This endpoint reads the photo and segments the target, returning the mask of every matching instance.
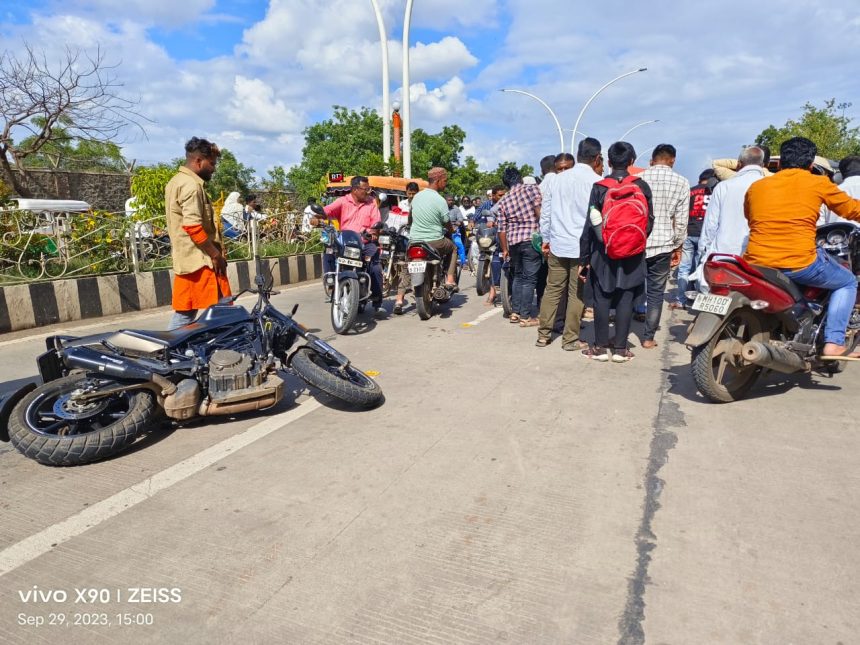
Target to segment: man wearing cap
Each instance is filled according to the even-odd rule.
[[[670,308],[675,309],[686,308],[688,300],[686,296],[690,274],[697,265],[699,253],[699,243],[703,222],[712,191],[717,182],[715,170],[706,168],[699,176],[699,183],[690,190],[689,217],[686,237],[682,247],[682,253],[677,276],[677,294],[675,300],[670,304]]]

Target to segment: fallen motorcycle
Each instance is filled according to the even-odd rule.
[[[751,265],[739,256],[712,253],[704,266],[704,277],[710,288],[710,294],[697,294],[691,309],[699,313],[685,342],[692,350],[691,368],[693,379],[700,393],[710,401],[721,403],[734,401],[745,397],[764,369],[787,374],[817,370],[831,375],[844,370],[844,361],[822,359],[823,333],[830,302],[830,291],[798,285],[777,269]],[[860,228],[848,221],[821,226],[816,233],[816,244],[860,277]],[[860,301],[852,311],[846,335],[846,345],[853,349],[860,339]]]
[[[47,465],[78,465],[109,457],[130,446],[151,425],[158,412],[178,421],[266,409],[276,405],[283,396],[284,382],[276,372],[288,369],[312,386],[356,408],[367,409],[380,404],[384,397],[379,385],[334,348],[311,333],[293,318],[298,306],[289,314],[280,313],[270,302],[272,277],[263,278],[263,263],[257,257],[255,288],[246,290],[259,296],[251,312],[234,304],[217,304],[205,310],[195,322],[172,331],[123,330],[84,337],[52,336],[47,339],[47,351],[36,360],[44,384],[20,390],[3,404],[0,419],[8,417],[8,437],[5,427],[0,427],[0,439],[9,440],[23,455]],[[300,338],[306,343],[290,351]]]

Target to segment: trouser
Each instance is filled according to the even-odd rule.
[[[452,236],[453,241],[456,246],[457,251],[460,263],[465,264],[467,259],[466,256],[466,252],[462,237],[459,232],[455,232]]]
[[[615,337],[612,344],[619,349],[626,349],[633,311],[633,305],[636,289],[629,289],[625,290],[619,289],[612,292],[604,292],[596,282],[593,286],[594,300],[594,315],[595,345],[604,348],[609,346],[609,329],[610,309],[615,308]]]
[[[663,306],[663,298],[670,271],[670,265],[672,252],[652,256],[646,260],[647,267],[646,296],[647,305],[645,327],[643,336],[644,340],[653,340],[660,323]]]
[[[805,268],[793,271],[783,270],[788,277],[799,284],[827,289],[831,291],[824,332],[824,342],[839,345],[845,345],[845,335],[849,320],[856,301],[857,281],[852,272],[840,264],[823,249],[818,249],[816,260]]]
[[[682,249],[682,254],[680,263],[678,267],[677,286],[677,303],[686,304],[688,299],[685,295],[688,289],[689,280],[688,279],[689,275],[698,264],[699,258],[699,236],[689,236],[684,242]]]
[[[542,262],[538,274],[536,286],[537,304],[539,310],[541,304],[547,285],[548,267],[547,263],[543,257],[541,257]]]
[[[443,259],[443,263],[447,261],[447,276],[453,280],[456,279],[457,260],[456,247],[453,241],[447,238],[426,242],[429,246],[439,252]]]
[[[578,275],[580,264],[578,258],[560,258],[550,253],[547,262],[548,270],[546,290],[541,301],[538,332],[539,338],[549,339],[554,326],[563,295],[567,294],[566,311],[562,341],[562,345],[570,345],[579,339],[583,305]]]
[[[513,278],[512,295],[512,307],[513,313],[518,315],[522,318],[533,318],[535,312],[534,299],[537,282],[542,263],[542,257],[529,240],[515,244],[509,248]]]
[[[500,252],[497,251],[493,254],[491,262],[492,282],[495,287],[499,289],[502,270],[502,262]]]
[[[381,302],[383,298],[382,290],[383,280],[383,276],[381,266],[377,258],[371,261],[368,267],[368,273],[370,278],[371,298],[374,303]],[[334,253],[326,251],[323,256],[323,269],[324,273],[332,273],[337,271],[336,257]],[[377,254],[377,246],[373,243],[364,244],[362,251],[363,255],[373,257]]]
[[[179,311],[175,311],[168,325],[167,331],[171,331],[192,323],[193,323],[197,316],[198,310],[194,309],[195,310]]]

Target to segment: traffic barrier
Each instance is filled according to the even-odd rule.
[[[173,271],[161,270],[151,272],[111,274],[0,287],[0,333],[4,333],[59,323],[145,310],[170,305],[172,297]],[[322,278],[322,254],[303,254],[263,260],[271,265],[275,285],[290,285]],[[253,260],[228,263],[228,276],[234,293],[251,286],[256,270]]]

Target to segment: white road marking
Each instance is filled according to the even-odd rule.
[[[467,323],[463,323],[462,327],[466,328],[470,328],[476,326],[480,324],[484,321],[490,318],[503,312],[503,308],[499,307],[496,307],[482,314],[472,321]]]
[[[107,321],[101,318],[101,322],[79,325],[69,328],[55,328],[52,332],[25,336],[18,338],[4,341],[0,341],[0,347],[18,344],[31,341],[44,340],[50,336],[61,335],[77,335],[79,331],[115,325],[119,326],[130,321],[168,315],[171,311],[169,307],[163,307],[153,311],[132,312],[114,317],[110,317]],[[318,287],[319,281],[315,280],[309,284],[303,284],[293,287],[282,288],[282,294],[288,291],[294,291],[303,290],[314,286]],[[238,303],[256,299],[256,295],[248,294],[239,298]],[[77,321],[67,321],[67,323],[57,323],[62,324],[73,323]]]
[[[146,500],[160,492],[182,481],[243,448],[297,420],[322,406],[316,399],[310,399],[297,407],[259,422],[242,433],[229,438],[103,500],[66,519],[20,541],[0,551],[0,577],[50,551],[53,547],[69,540]]]

